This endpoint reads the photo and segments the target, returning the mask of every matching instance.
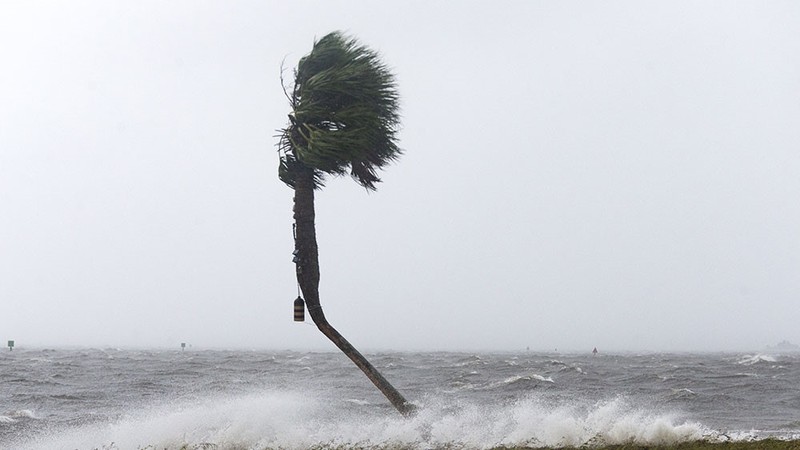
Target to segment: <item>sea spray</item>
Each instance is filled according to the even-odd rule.
[[[587,407],[583,405],[564,405],[555,408],[532,397],[504,406],[492,406],[460,402],[434,397],[426,398],[416,417],[405,419],[387,408],[344,408],[294,392],[265,392],[233,397],[220,397],[196,403],[178,404],[171,402],[132,413],[111,423],[88,425],[17,443],[22,449],[45,450],[112,448],[123,450],[134,450],[151,446],[158,449],[179,449],[210,445],[220,450],[278,448],[289,449],[398,446],[421,449],[451,447],[483,449],[499,446],[578,446],[589,443],[670,444],[703,437],[703,426],[689,423],[675,424],[673,417],[654,414],[628,407],[621,398]]]
[[[659,415],[636,409],[627,405],[623,399],[618,398],[588,406],[579,403],[555,405],[551,402],[544,402],[533,396],[503,407],[490,407],[475,405],[468,405],[455,412],[437,417],[432,428],[430,445],[445,446],[453,443],[474,448],[488,448],[500,446],[579,446],[589,443],[616,444],[630,442],[644,444],[676,443],[702,437],[705,431],[704,427],[695,423],[683,423],[676,425],[673,415]]]

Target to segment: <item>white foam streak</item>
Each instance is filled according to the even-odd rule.
[[[345,409],[295,393],[269,392],[231,398],[210,400],[195,404],[162,405],[149,411],[138,413],[112,424],[87,426],[26,443],[21,447],[38,450],[53,450],[110,448],[122,450],[145,448],[174,449],[212,444],[219,450],[276,448],[291,449],[336,446],[384,446],[396,444],[414,448],[451,447],[482,449],[503,445],[579,446],[588,442],[614,444],[618,443],[667,444],[703,437],[703,428],[696,424],[675,424],[672,416],[652,415],[628,406],[620,399],[588,407],[579,405],[548,406],[531,397],[506,407],[489,407],[473,404],[454,404],[435,399],[427,399],[414,419],[404,419],[392,411],[350,405]]]

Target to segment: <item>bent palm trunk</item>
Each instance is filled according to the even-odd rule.
[[[415,407],[407,401],[359,351],[354,348],[326,319],[320,304],[318,287],[320,278],[315,225],[314,192],[313,172],[309,169],[298,170],[294,188],[295,249],[297,257],[296,272],[297,278],[304,297],[309,314],[320,331],[327,337],[346,355],[356,364],[402,415],[410,415]]]

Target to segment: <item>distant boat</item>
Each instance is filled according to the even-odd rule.
[[[595,346],[592,352],[593,355],[596,355],[598,352],[597,348]]]

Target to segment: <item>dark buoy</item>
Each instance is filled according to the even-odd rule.
[[[304,304],[302,297],[298,296],[294,303],[294,321],[299,322],[304,322],[304,313],[305,309]]]
[[[7,342],[10,351],[13,351],[14,344],[14,340],[8,340],[8,344]]]

